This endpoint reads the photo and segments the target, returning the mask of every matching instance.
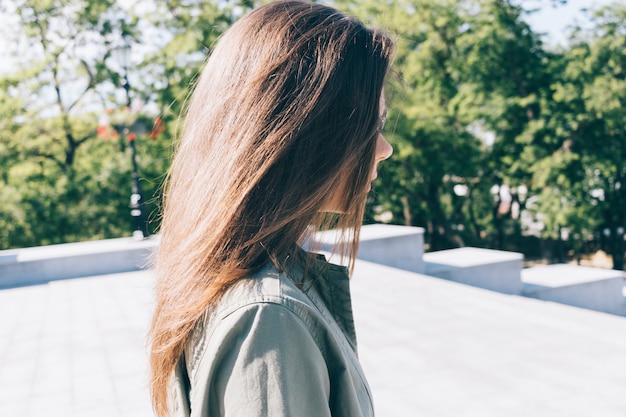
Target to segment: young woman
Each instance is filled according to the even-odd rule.
[[[288,0],[260,6],[230,28],[219,41],[203,71],[192,96],[166,188],[160,247],[156,258],[157,292],[156,307],[151,328],[151,385],[154,408],[158,416],[372,416],[373,410],[369,389],[358,361],[348,282],[348,268],[330,264],[322,258],[299,249],[310,231],[333,225],[346,233],[338,251],[354,262],[367,193],[376,175],[376,166],[393,152],[381,133],[386,115],[383,87],[394,44],[388,36],[324,5]]]

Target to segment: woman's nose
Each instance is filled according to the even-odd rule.
[[[387,159],[391,156],[393,152],[393,148],[381,133],[378,137],[376,147],[376,161],[381,161]]]

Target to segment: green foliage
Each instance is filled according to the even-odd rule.
[[[559,193],[544,192],[542,202],[545,207],[557,207],[560,201],[568,202],[556,213],[547,217],[553,225],[551,232],[559,227],[573,229],[580,239],[606,228],[611,235],[610,244],[605,249],[612,254],[615,268],[623,269],[624,256],[623,231],[626,226],[626,187],[626,129],[624,123],[626,119],[626,58],[624,51],[626,44],[626,6],[619,1],[590,12],[593,26],[587,30],[577,29],[571,34],[571,46],[564,54],[563,72],[555,74],[553,116],[550,125],[561,146],[543,158],[539,164],[545,167],[544,173],[536,169],[534,179],[546,189],[558,187]]]

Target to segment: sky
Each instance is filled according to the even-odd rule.
[[[538,33],[545,33],[544,42],[551,46],[566,46],[566,41],[567,27],[577,22],[584,25],[586,20],[580,9],[599,7],[617,1],[621,1],[626,2],[626,0],[569,0],[566,5],[555,7],[545,6],[548,2],[548,0],[539,1],[535,0],[519,0],[524,7],[531,8],[536,7],[540,4],[544,6],[539,12],[527,16],[526,20],[534,31]]]

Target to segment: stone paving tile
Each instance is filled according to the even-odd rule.
[[[533,417],[624,417],[626,408],[626,360],[626,318],[520,297],[505,295],[359,261],[352,284],[353,302],[361,360],[371,385],[378,416]],[[0,290],[0,416],[98,417],[152,417],[147,385],[146,330],[152,307],[152,274],[148,271],[53,282],[48,285]]]

